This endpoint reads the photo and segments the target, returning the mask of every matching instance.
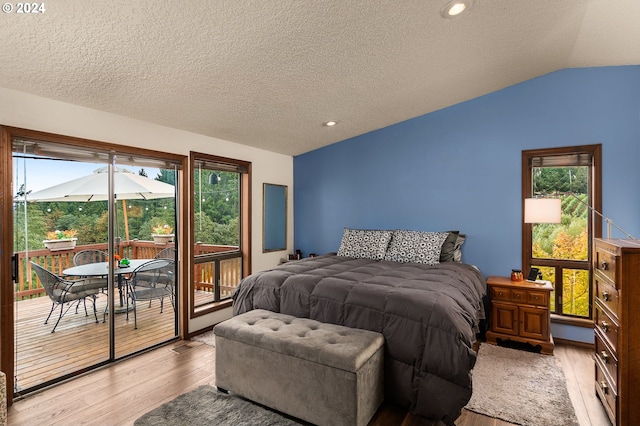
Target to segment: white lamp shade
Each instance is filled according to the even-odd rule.
[[[561,223],[561,199],[557,198],[526,198],[524,206],[524,223]]]

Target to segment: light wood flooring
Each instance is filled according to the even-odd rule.
[[[9,408],[8,425],[132,425],[135,419],[153,408],[203,384],[214,385],[215,348],[196,341],[178,341],[129,359],[124,360],[17,401]],[[564,345],[557,345],[555,351],[565,372],[569,392],[581,426],[595,425],[602,426],[610,424],[595,394],[593,382],[593,363],[590,350]],[[432,421],[409,414],[401,408],[384,403],[371,422],[369,426],[420,426],[434,425]],[[509,423],[466,411],[455,423],[459,426],[501,426]]]

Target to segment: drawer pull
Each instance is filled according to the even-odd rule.
[[[504,295],[503,292],[498,292],[498,295],[502,297]]]
[[[601,326],[604,331],[607,332],[609,331],[609,324],[605,321],[601,321]]]
[[[609,301],[609,293],[607,291],[603,291],[602,294],[602,299],[605,301]]]
[[[601,263],[601,269],[603,270],[607,270],[608,268],[608,262],[604,260]]]
[[[609,388],[606,382],[605,381],[601,381],[600,384],[602,391],[605,395],[607,395],[609,390]]]
[[[537,301],[539,301],[540,297],[539,299],[539,296],[534,296],[534,300]]]
[[[521,296],[519,293],[516,293],[515,296],[515,298],[519,299]]]
[[[601,354],[601,358],[604,363],[607,364],[608,362],[609,355],[608,354],[606,351],[602,351]]]

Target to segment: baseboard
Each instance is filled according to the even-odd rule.
[[[184,340],[189,340],[198,335],[203,334],[209,331],[213,330],[214,326],[215,325],[211,325],[204,328],[203,328],[191,333],[188,333],[186,339]]]
[[[557,338],[554,335],[554,341],[556,345],[558,344],[571,346],[583,348],[593,350],[591,351],[595,350],[595,345],[592,343],[570,340],[569,339]]]

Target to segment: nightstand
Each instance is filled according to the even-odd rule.
[[[487,280],[487,289],[491,306],[490,329],[486,334],[487,343],[496,344],[498,339],[507,340],[530,344],[535,347],[540,347],[543,354],[553,354],[554,345],[550,329],[550,311],[549,306],[550,294],[554,287],[547,281],[542,282],[524,281],[515,282],[507,277],[490,276]]]

